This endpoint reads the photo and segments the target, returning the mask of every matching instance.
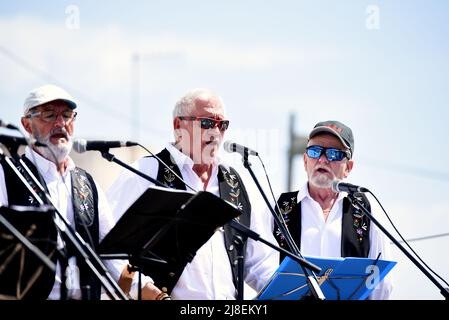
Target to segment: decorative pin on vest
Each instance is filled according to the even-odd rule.
[[[176,177],[175,176],[168,168],[164,168],[164,176],[163,174],[165,184],[170,188],[174,188],[174,186],[173,181],[174,181]],[[174,167],[173,166],[169,166],[171,167],[169,168],[173,170]]]
[[[353,225],[355,229],[357,236],[357,240],[360,242],[362,242],[364,237],[366,237],[366,234],[368,229],[366,224],[362,219],[363,216],[358,209],[355,209],[355,213],[354,211],[353,216],[354,221]]]
[[[238,200],[241,191],[239,187],[239,183],[236,176],[232,174],[225,170],[223,170],[223,176],[226,182],[231,189],[230,189],[229,193],[231,202],[241,211],[243,211],[243,207],[242,205]],[[237,220],[239,220],[239,217],[237,217]]]

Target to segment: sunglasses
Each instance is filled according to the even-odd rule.
[[[26,118],[31,118],[38,117],[42,120],[46,122],[55,122],[58,116],[61,115],[63,118],[66,123],[73,121],[76,117],[77,113],[71,110],[66,110],[60,113],[58,113],[52,110],[48,110],[46,111],[32,112],[27,115]]]
[[[334,148],[326,148],[321,146],[315,145],[314,146],[310,146],[306,148],[306,151],[309,158],[318,159],[320,158],[323,153],[325,154],[328,161],[340,161],[344,159],[346,156],[349,160],[350,159],[349,152],[347,151]]]
[[[181,120],[192,121],[199,121],[202,129],[211,129],[217,127],[218,127],[220,131],[224,131],[228,129],[229,125],[229,120],[220,120],[204,117],[184,116],[177,117]]]

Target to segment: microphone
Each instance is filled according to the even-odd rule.
[[[247,155],[251,155],[258,156],[258,152],[257,152],[239,144],[228,141],[225,141],[223,145],[223,149],[226,151],[230,153],[235,152],[239,153],[243,156]]]
[[[92,150],[101,151],[111,148],[129,147],[138,145],[138,143],[130,141],[108,141],[94,140],[76,139],[73,143],[73,148],[76,152],[81,153]]]
[[[14,130],[19,130],[16,126],[5,122],[0,119],[0,127],[9,129]]]
[[[366,188],[348,183],[343,182],[340,180],[334,180],[332,183],[332,190],[335,192],[346,192],[350,193],[361,192],[368,192],[370,191]]]

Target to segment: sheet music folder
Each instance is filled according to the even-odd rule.
[[[305,256],[304,258],[312,263],[317,265],[322,268],[322,272],[317,274],[318,282],[327,300],[362,300],[366,299],[376,286],[391,270],[397,262],[377,259],[361,258],[337,258],[309,257]],[[256,299],[261,300],[299,300],[304,298],[309,290],[302,270],[298,263],[286,256],[263,290],[257,295]],[[378,274],[378,278],[374,277]]]
[[[181,265],[191,261],[200,247],[211,237],[215,230],[242,213],[235,206],[208,192],[199,192],[195,193],[179,190],[154,187],[150,187],[134,202],[100,244],[98,250],[100,254],[129,254],[133,257],[129,259],[131,263],[137,266],[143,267],[143,274],[146,267],[153,269],[165,267],[151,261],[155,258],[166,262],[172,265]]]

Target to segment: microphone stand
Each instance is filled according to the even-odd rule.
[[[257,233],[252,230],[234,219],[231,219],[228,223],[231,227],[239,232],[239,233],[256,241],[262,242],[264,244],[281,253],[283,253],[291,258],[297,262],[301,265],[316,272],[321,272],[321,268],[299,256],[294,254],[287,250],[275,245],[264,239]]]
[[[105,159],[111,162],[114,162],[127,169],[141,177],[151,182],[160,187],[167,188],[165,187],[168,187],[159,181],[141,172],[130,166],[122,161],[118,159],[114,155],[109,152],[109,148],[106,148],[102,150],[98,150]]]
[[[408,252],[400,243],[400,242],[395,239],[382,225],[377,219],[375,219],[370,211],[366,209],[362,203],[358,198],[354,196],[354,192],[348,192],[348,198],[353,206],[358,209],[362,210],[375,225],[396,245],[413,263],[418,269],[426,275],[428,279],[436,285],[440,290],[440,292],[446,300],[449,300],[449,289],[442,286],[429,271],[424,268],[417,259]]]
[[[20,138],[5,136],[3,137],[8,137],[8,143],[5,145],[9,152],[11,159],[7,157],[3,157],[7,163],[21,181],[27,188],[31,193],[34,198],[38,201],[40,207],[47,205],[54,210],[54,206],[48,204],[45,198],[43,200],[36,192],[36,190],[34,190],[28,186],[28,182],[26,180],[19,172],[13,162],[19,161],[22,165],[26,166],[22,161],[19,156],[17,152],[20,145]],[[61,272],[60,300],[67,300],[66,275],[66,271],[68,264],[68,259],[65,255],[62,249],[57,249],[57,258],[60,264]],[[19,129],[15,128],[18,132],[22,134],[27,145],[31,148],[31,143]],[[41,184],[45,184],[40,176],[39,176]],[[53,263],[50,259],[49,261],[53,264]]]
[[[46,199],[42,199],[33,189],[11,161],[7,158],[6,160],[16,174],[25,186],[42,207],[44,204],[44,200],[46,200],[54,209],[57,215],[64,225],[63,227],[54,222],[59,231],[66,235],[80,257],[84,259],[86,264],[100,281],[102,285],[110,296],[118,301],[118,299],[129,300],[111,276],[104,265],[93,250],[73,228],[67,220],[54,205],[50,196],[45,189],[26,165],[22,160],[21,164],[39,188],[45,195]],[[105,276],[106,280],[102,278]],[[93,263],[91,260],[93,257]]]
[[[240,223],[234,219],[231,219],[227,224],[238,232],[240,233],[241,237],[237,236],[237,239],[234,240],[237,245],[236,247],[241,247],[241,244],[245,242],[248,237],[256,241],[262,242],[264,244],[281,253],[283,253],[287,256],[291,258],[299,264],[303,269],[308,268],[317,272],[321,272],[321,268],[300,257],[297,255],[291,253],[291,252],[273,244],[266,240],[260,237],[260,235],[244,225]],[[244,286],[243,277],[243,253],[240,248],[237,256],[238,262],[238,277],[239,281],[237,291],[237,300],[243,300],[244,298],[243,290]]]
[[[248,161],[249,151],[245,148],[242,157],[243,165],[249,172],[266,203],[277,225],[284,236],[290,249],[293,253],[301,258],[305,261],[302,255],[287,230],[285,225],[281,221],[280,219],[271,206],[269,201],[255,175],[251,167],[252,164]],[[305,267],[305,263],[299,262],[300,265],[303,271],[312,295],[314,299],[319,300],[325,300],[325,297],[319,285],[314,271],[320,272],[322,270],[320,268],[310,263]],[[311,274],[310,272],[306,269],[311,269]]]
[[[59,218],[65,226],[63,229],[55,220],[55,224],[60,233],[64,233],[80,256],[84,259],[86,264],[99,280],[111,298],[118,299],[128,300],[127,297],[118,285],[113,279],[107,269],[93,250],[73,228],[67,220],[54,205],[50,196],[44,188],[45,183],[40,173],[38,176],[40,180],[38,180],[22,160],[19,159],[20,163],[34,181],[45,196],[43,199],[40,197],[8,158],[6,158],[7,163],[36,200],[37,200],[40,206],[46,203],[51,205]],[[33,148],[29,140],[19,128],[13,125],[8,125],[7,128],[18,131],[24,138],[30,148]],[[62,271],[61,278],[62,282],[61,287],[62,292],[60,297],[66,297],[65,271]],[[99,268],[105,277],[106,281],[102,277],[99,272],[89,259],[92,258]],[[117,294],[113,293],[115,289]],[[18,151],[13,149],[16,153]]]
[[[139,176],[156,185],[156,186],[165,188],[168,187],[156,179],[153,178],[143,173],[129,165],[118,159],[114,155],[109,152],[109,147],[104,149],[98,150],[101,154],[103,158],[104,158],[110,162],[114,162]],[[133,271],[138,271],[138,300],[142,300],[142,283],[141,268],[133,266]],[[107,259],[114,259],[114,255],[101,255]],[[129,260],[129,255],[128,258]]]

